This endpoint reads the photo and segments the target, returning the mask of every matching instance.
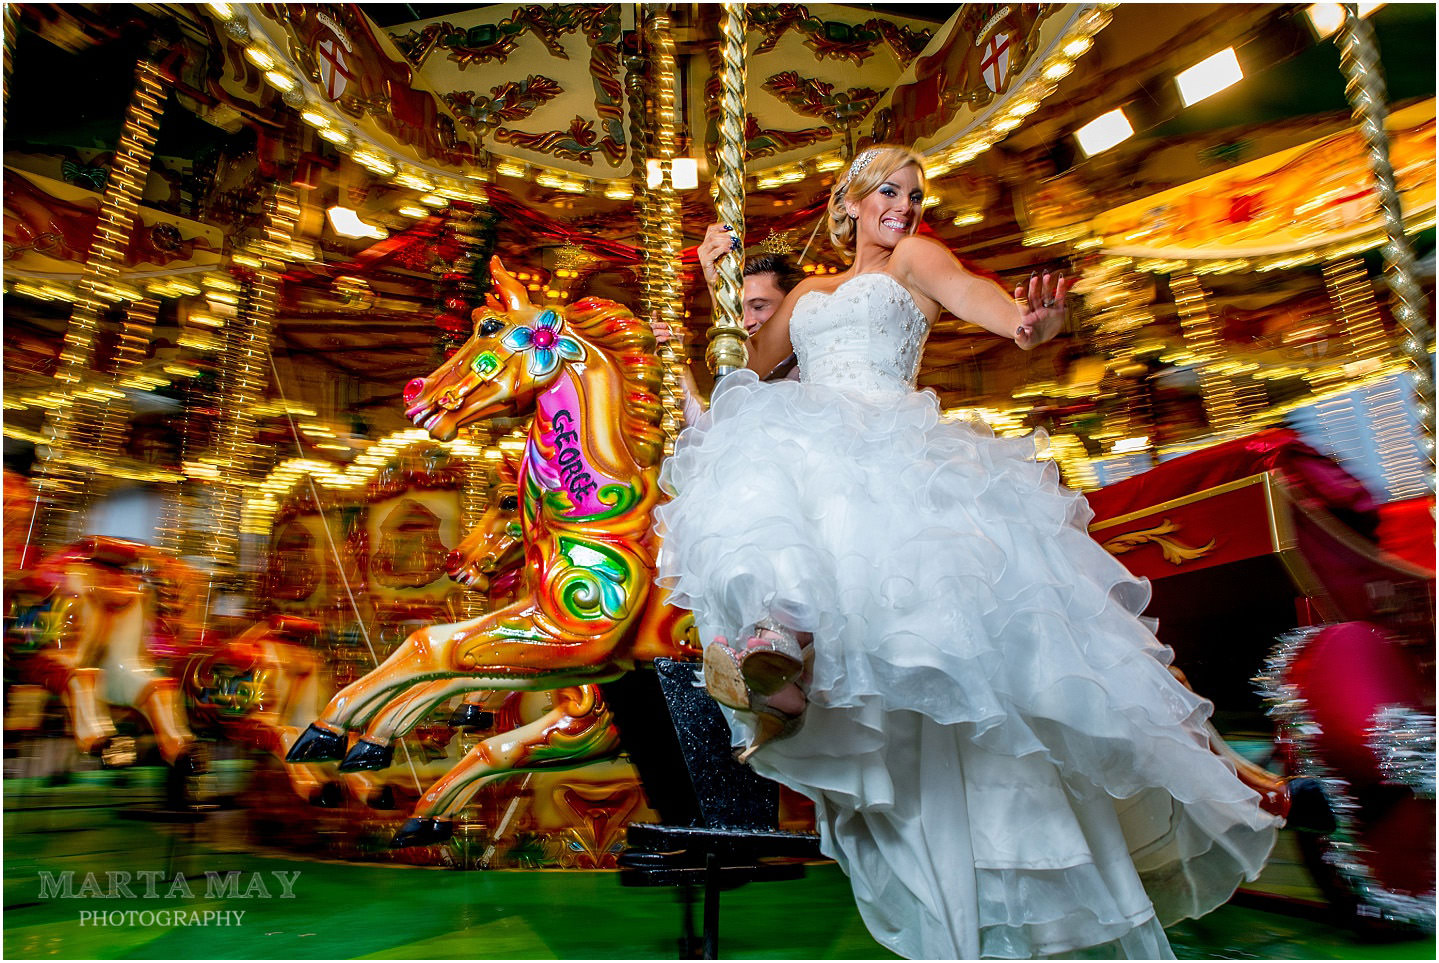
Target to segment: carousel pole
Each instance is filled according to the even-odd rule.
[[[626,87],[629,110],[633,198],[641,241],[637,248],[636,280],[639,290],[639,312],[646,317],[650,315],[652,272],[647,241],[652,232],[648,175],[650,117],[646,79],[648,67],[646,36],[646,15],[642,6],[636,6],[636,35],[638,42],[637,51],[626,59]]]
[[[1428,304],[1414,277],[1414,256],[1404,231],[1402,211],[1391,161],[1385,124],[1386,94],[1373,27],[1367,20],[1359,16],[1355,4],[1344,4],[1345,22],[1336,35],[1352,115],[1365,142],[1388,239],[1383,251],[1394,317],[1405,333],[1399,349],[1411,365],[1412,386],[1416,397],[1421,432],[1420,447],[1427,464],[1424,482],[1431,493],[1435,488],[1435,388],[1431,366],[1434,332],[1427,319]]]
[[[744,207],[746,92],[746,15],[743,3],[724,3],[721,25],[722,42],[720,139],[717,176],[718,190],[717,211],[721,223],[731,226],[740,248],[724,255],[718,264],[718,288],[715,299],[716,321],[706,334],[709,340],[707,359],[717,379],[741,367],[746,361],[743,343],[747,336],[742,325],[742,294],[745,232]]]
[[[109,303],[125,299],[116,286],[151,160],[164,105],[164,77],[153,63],[144,59],[137,64],[134,89],[99,212],[95,234],[77,288],[77,297],[61,350],[55,378],[58,401],[47,416],[43,433],[49,442],[36,450],[40,459],[38,488],[40,512],[38,531],[32,531],[29,540],[48,547],[73,537],[91,475],[112,452],[100,448],[97,433],[113,436],[105,428],[117,416],[109,411],[111,398],[120,393],[109,387],[85,389],[84,383],[91,374],[100,319],[109,309]],[[131,317],[145,316],[144,307],[132,312]],[[126,335],[135,334],[127,320]],[[129,342],[122,339],[122,352]]]
[[[676,152],[675,77],[675,55],[668,10],[662,6],[656,8],[649,19],[649,45],[654,85],[654,151],[660,163],[661,177],[657,193],[659,202],[647,204],[650,215],[645,236],[650,278],[648,311],[676,333],[682,329],[683,299],[678,270],[682,213],[673,180],[673,162]],[[677,338],[671,338],[659,351],[662,368],[661,404],[666,455],[672,451],[673,442],[683,425],[682,395],[677,384]]]
[[[261,262],[242,294],[239,315],[230,326],[222,362],[221,380],[222,418],[214,450],[218,476],[214,516],[206,551],[217,569],[240,575],[242,510],[246,486],[253,470],[257,448],[255,441],[256,407],[269,380],[269,358],[271,331],[276,313],[280,278],[293,243],[293,233],[300,214],[297,191],[282,179],[276,183],[265,205],[264,239],[258,252]]]

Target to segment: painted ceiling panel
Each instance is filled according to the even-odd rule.
[[[605,179],[630,175],[624,116],[623,68],[621,58],[622,7],[617,4],[554,4],[539,6],[494,5],[390,28],[388,33],[429,87],[436,91],[483,147],[498,154]]]

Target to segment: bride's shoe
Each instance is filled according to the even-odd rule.
[[[797,684],[792,683],[771,697],[755,695],[752,700],[752,710],[756,715],[756,735],[753,741],[735,756],[740,763],[747,763],[750,757],[761,747],[769,742],[794,736],[802,727],[804,722],[804,710],[808,702]],[[793,689],[794,701],[799,701],[799,709],[792,711],[782,708],[769,701],[773,698],[791,695],[789,689]]]
[[[706,689],[717,702],[732,709],[749,711],[751,707],[751,692],[745,682],[741,667],[740,654],[730,647],[724,637],[718,637],[705,648],[703,659],[703,675]]]
[[[739,658],[740,671],[748,688],[762,695],[772,695],[798,679],[804,670],[804,658],[802,648],[795,633],[788,628],[770,619],[757,623]]]
[[[807,700],[801,688],[791,680],[774,692],[767,694],[759,693],[746,684],[743,668],[744,656],[731,648],[722,636],[706,647],[704,658],[704,679],[707,690],[718,702],[732,709],[755,713],[756,739],[738,755],[739,762],[745,762],[761,745],[794,735],[802,727]]]

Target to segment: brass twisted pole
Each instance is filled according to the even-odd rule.
[[[675,56],[668,11],[660,6],[650,18],[650,46],[654,85],[654,151],[660,163],[661,177],[657,192],[658,204],[650,204],[651,220],[646,242],[651,261],[650,311],[674,333],[682,330],[683,299],[679,279],[681,211],[673,180],[673,161],[676,154]],[[673,441],[683,426],[682,394],[678,386],[677,338],[671,338],[659,351],[662,368],[661,404],[666,454],[672,451]]]
[[[241,550],[240,539],[244,490],[250,479],[260,450],[255,441],[256,414],[254,410],[269,381],[271,334],[277,310],[281,277],[293,243],[293,234],[301,212],[296,189],[280,181],[267,201],[261,262],[242,295],[239,317],[228,327],[226,348],[222,360],[222,420],[217,436],[214,461],[220,471],[209,550],[216,566],[240,574]]]
[[[1352,115],[1365,142],[1388,240],[1383,252],[1392,299],[1391,311],[1405,333],[1399,349],[1409,362],[1421,428],[1420,445],[1427,463],[1425,483],[1431,492],[1435,488],[1435,387],[1429,359],[1433,348],[1434,332],[1427,319],[1428,304],[1414,277],[1414,256],[1404,232],[1402,210],[1389,153],[1386,128],[1386,92],[1372,25],[1358,14],[1356,4],[1344,4],[1345,22],[1336,35]]]
[[[744,366],[746,358],[743,343],[747,336],[742,324],[742,294],[745,232],[744,205],[746,90],[746,15],[743,3],[724,3],[721,25],[722,48],[717,211],[721,222],[732,227],[740,246],[738,250],[726,253],[718,264],[718,289],[715,294],[716,321],[708,331],[707,361],[717,378]]]
[[[652,233],[647,165],[649,156],[649,116],[645,78],[647,61],[643,47],[644,28],[642,19],[637,32],[641,49],[626,59],[626,87],[629,109],[633,200],[641,241],[637,248],[638,259],[635,272],[639,295],[638,311],[647,318],[651,309],[652,294],[651,266],[648,247],[645,241]]]
[[[134,89],[99,212],[95,233],[77,288],[78,296],[67,328],[55,377],[55,393],[70,397],[47,414],[43,433],[50,442],[36,450],[41,459],[37,489],[44,507],[37,541],[49,547],[72,536],[89,477],[69,459],[87,449],[104,457],[114,452],[100,449],[96,441],[110,415],[108,403],[117,390],[83,391],[82,384],[92,367],[101,318],[109,309],[109,302],[125,299],[113,285],[118,282],[146,178],[149,172],[165,100],[164,77],[151,61],[143,60],[136,65]]]

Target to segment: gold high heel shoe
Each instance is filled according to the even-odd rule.
[[[737,757],[740,762],[746,762],[757,749],[769,742],[793,736],[803,727],[804,711],[789,712],[772,705],[770,700],[798,678],[800,673],[795,673],[768,693],[758,692],[747,683],[744,668],[746,654],[737,652],[720,636],[704,651],[704,675],[706,688],[717,701],[732,709],[753,713],[756,720],[756,738]],[[805,666],[802,657],[799,662],[801,674]]]

